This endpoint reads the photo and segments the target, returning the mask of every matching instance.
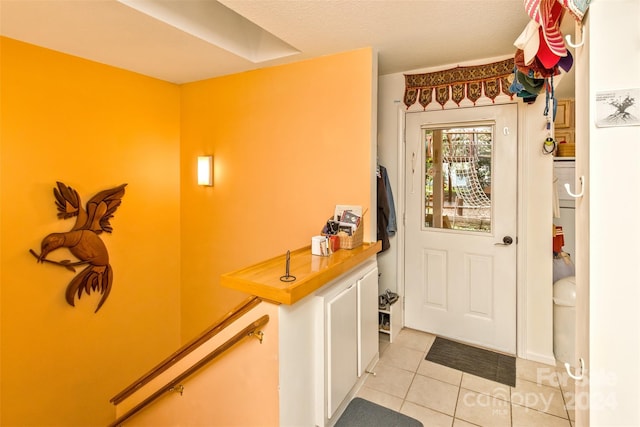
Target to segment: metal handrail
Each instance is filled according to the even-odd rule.
[[[197,337],[183,346],[133,383],[111,399],[110,402],[116,405],[122,401],[175,364],[201,345],[222,331],[261,302],[261,298],[253,296],[247,299],[225,315],[213,325],[203,332]]]
[[[263,333],[260,329],[269,321],[269,315],[264,315],[246,327],[212,351],[206,356],[174,378],[117,419],[112,423],[108,427],[115,427],[119,426],[125,421],[152,403],[157,399],[166,393],[177,391],[181,393],[184,387],[181,383],[190,376],[202,368],[222,354],[247,337],[255,336],[262,342]]]

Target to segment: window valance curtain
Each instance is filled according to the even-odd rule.
[[[513,72],[514,66],[514,59],[510,58],[505,60],[483,65],[459,67],[430,73],[416,74],[405,74],[405,86],[404,103],[408,109],[417,101],[425,109],[433,101],[433,94],[435,90],[435,100],[443,107],[450,99],[458,105],[465,97],[474,103],[483,95],[495,102],[495,99],[501,92],[513,98],[513,94],[509,90],[510,83],[508,79]]]

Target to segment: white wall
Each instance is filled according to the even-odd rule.
[[[519,184],[518,309],[518,356],[546,363],[554,363],[552,343],[553,322],[552,303],[552,252],[551,247],[552,203],[552,157],[543,155],[540,150],[545,137],[544,98],[544,94],[531,106],[518,101],[519,131],[519,158],[513,160],[519,162]],[[401,167],[397,162],[402,159],[398,141],[399,129],[399,111],[406,108],[402,102],[405,84],[403,73],[380,76],[378,99],[378,154],[381,164],[387,168],[395,198],[400,230],[397,236],[391,238],[391,249],[377,256],[381,274],[379,286],[381,292],[388,288],[403,293],[403,273],[397,262],[402,257],[402,209],[403,201]],[[502,60],[504,56],[468,63],[406,71],[407,74],[433,71],[452,68],[458,65],[471,65]],[[497,103],[512,102],[506,95],[496,98]],[[491,104],[489,99],[479,99],[478,105]],[[428,110],[442,108],[434,102],[428,106]],[[423,109],[417,104],[411,107],[411,111]],[[451,101],[446,108],[458,108]]]
[[[639,243],[640,183],[640,126],[596,128],[596,93],[616,89],[640,88],[640,0],[592,1],[588,17],[587,45],[589,62],[587,71],[588,93],[575,95],[589,104],[588,116],[584,125],[589,143],[589,174],[586,187],[590,197],[589,224],[590,249],[589,266],[589,340],[590,426],[640,426],[640,276]]]

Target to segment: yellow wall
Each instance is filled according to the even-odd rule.
[[[2,404],[1,426],[83,426],[104,425],[113,420],[114,409],[109,399],[179,345],[179,284],[180,252],[179,229],[179,177],[180,87],[171,84],[7,39],[1,38],[1,194],[2,216],[1,220]],[[57,266],[38,264],[27,250],[39,250],[41,238],[52,232],[67,231],[73,226],[73,220],[57,220],[52,189],[58,179],[77,189],[84,203],[98,191],[123,183],[129,183],[122,204],[112,220],[113,234],[104,236],[114,274],[113,288],[104,306],[94,315],[98,295],[84,296],[71,308],[64,300],[64,290],[74,274]],[[57,260],[74,258],[62,248],[48,257]]]
[[[220,274],[308,244],[332,213],[336,202],[371,206],[372,120],[372,51],[368,49],[179,86],[1,37],[0,234],[1,395],[0,426],[102,426],[113,420],[114,410],[108,400],[123,388],[247,296],[219,286]],[[39,251],[40,240],[49,233],[69,231],[74,220],[57,220],[52,189],[58,179],[77,189],[84,202],[99,191],[123,183],[128,183],[122,205],[112,219],[113,235],[103,235],[114,272],[113,291],[100,311],[94,314],[99,295],[84,296],[71,308],[64,300],[64,290],[74,274],[57,266],[37,264],[28,249]],[[201,154],[215,155],[215,187],[203,188],[195,185],[195,157]],[[74,258],[62,248],[48,257],[55,260]],[[277,392],[274,377],[261,387]],[[277,365],[275,358],[263,368],[272,371]],[[273,410],[272,400],[259,410]]]
[[[372,118],[372,49],[356,51],[184,85],[182,89],[181,162],[182,320],[182,340],[190,338],[247,295],[220,287],[219,278],[221,274],[310,244],[311,236],[318,234],[338,203],[356,204],[367,207],[371,204]],[[213,153],[215,166],[214,187],[206,188],[195,186],[196,156]],[[373,239],[365,233],[366,242]]]

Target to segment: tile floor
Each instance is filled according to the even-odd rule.
[[[427,361],[424,357],[435,339],[434,335],[403,328],[393,343],[389,343],[388,335],[380,334],[380,360],[374,369],[376,376],[369,375],[357,396],[405,414],[421,421],[425,427],[438,426],[459,427],[480,426],[573,427],[574,412],[570,410],[574,384],[567,375],[557,372],[555,367],[517,358],[516,371],[516,387],[511,387]]]

